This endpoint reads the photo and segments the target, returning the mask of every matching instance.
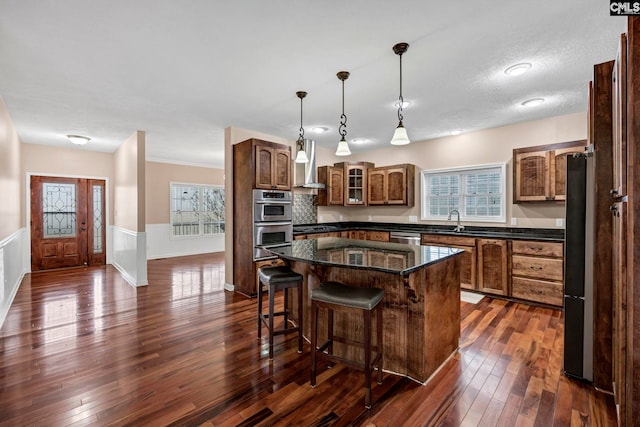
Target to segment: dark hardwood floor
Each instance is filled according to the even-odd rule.
[[[327,425],[400,426],[419,425],[472,426],[616,426],[612,397],[562,376],[563,312],[485,297],[478,305],[463,303],[460,349],[425,386],[401,377],[386,373],[382,387],[374,384],[372,410],[364,410],[362,373],[338,365],[321,371],[316,389],[309,386],[309,347],[299,356],[295,335],[276,337],[275,360],[269,363],[267,339],[256,340],[256,301],[224,291],[224,254],[196,256],[149,261],[148,271],[149,286],[133,289],[112,266],[72,269],[26,275],[0,332],[0,425],[75,425],[185,425],[231,426],[240,425]]]

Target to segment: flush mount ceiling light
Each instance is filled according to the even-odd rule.
[[[454,136],[456,135],[460,135],[462,132],[462,130],[454,130],[449,133]]]
[[[327,127],[319,126],[320,127],[315,127],[311,128],[311,132],[320,134],[328,131],[328,129]]]
[[[351,140],[351,142],[355,144],[363,144],[367,142],[368,141],[364,138],[356,138]]]
[[[75,144],[76,145],[85,145],[92,139],[90,138],[85,136],[77,135],[67,135],[67,137],[71,143]]]
[[[338,79],[342,81],[342,113],[340,119],[339,134],[342,136],[338,144],[337,149],[335,153],[336,156],[345,156],[352,155],[345,137],[347,133],[346,128],[347,117],[344,113],[344,81],[349,77],[350,73],[346,71],[341,71],[337,73]]]
[[[402,93],[402,56],[407,50],[409,46],[407,43],[399,43],[393,46],[393,51],[399,56],[400,70],[400,84],[399,99],[397,103],[398,109],[398,117],[399,123],[390,142],[393,145],[405,145],[410,143],[406,130],[403,125],[403,119],[402,112],[404,104]]]
[[[533,107],[538,106],[545,102],[545,99],[543,98],[532,98],[521,103],[522,106],[529,107]]]
[[[300,123],[299,136],[297,142],[297,150],[298,150],[296,158],[294,163],[307,163],[309,160],[306,154],[304,146],[304,139],[303,116],[303,98],[307,96],[307,92],[303,91],[299,91],[295,93],[300,100]]]
[[[504,70],[505,74],[512,76],[517,76],[521,75],[525,73],[530,69],[531,69],[532,65],[531,63],[520,63],[511,66]]]
[[[403,100],[402,105],[402,107],[403,109],[408,107],[411,105],[411,101],[405,100]],[[395,101],[393,105],[395,107],[393,108],[398,108],[400,105],[400,101]]]

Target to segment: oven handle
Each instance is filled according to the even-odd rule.
[[[264,200],[266,201],[261,200],[257,200],[256,202],[255,200],[255,204],[265,204],[284,205],[288,205],[292,204],[292,202],[283,200],[284,201],[272,201]]]
[[[257,226],[285,226],[292,225],[292,222],[290,221],[284,221],[286,222],[281,221],[279,222],[255,222],[254,225]]]

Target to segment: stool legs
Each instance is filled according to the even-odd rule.
[[[258,340],[262,337],[262,329],[263,323],[268,328],[269,351],[269,359],[272,360],[274,353],[274,336],[291,332],[298,332],[298,353],[302,353],[303,347],[303,311],[301,282],[295,282],[272,284],[267,284],[268,300],[268,305],[269,313],[263,313],[263,305],[262,282],[259,282],[260,288],[257,296],[258,302],[258,314],[257,318],[258,326]],[[297,316],[297,326],[293,327],[289,327],[290,315],[295,316],[288,300],[289,295],[288,288],[297,288],[297,301],[298,305]],[[275,312],[275,295],[278,290],[284,290],[284,310],[280,312]],[[284,322],[282,329],[275,330],[275,324],[274,320],[276,316],[283,316]]]
[[[372,375],[376,364],[378,370],[377,383],[382,385],[383,377],[382,367],[383,353],[383,329],[382,304],[372,310],[362,310],[364,341],[364,361],[365,385],[365,408],[371,409],[371,391]],[[318,346],[318,327],[319,305],[312,303],[311,316],[311,372],[310,385],[315,388],[317,380],[317,360],[319,353],[323,353],[326,348],[327,353],[323,356],[326,358],[333,355],[334,325],[334,310],[328,307],[325,307],[327,314],[327,334],[328,338],[325,343]],[[376,357],[372,361],[372,356],[374,348],[372,340],[372,311],[376,318]],[[328,361],[330,367],[332,361],[330,357]]]
[[[311,318],[311,358],[311,372],[310,385],[315,388],[316,384],[316,380],[317,358],[316,359],[317,351],[317,343],[318,313],[319,307],[312,303]]]
[[[269,360],[273,360],[274,325],[275,311],[275,305],[274,301],[275,297],[274,292],[271,285],[268,287],[269,301],[269,314],[268,318],[269,330]],[[286,299],[285,302],[285,327],[287,326],[286,323]]]
[[[377,307],[375,311],[376,311],[377,326],[377,341],[376,341],[378,357],[378,377],[377,382],[380,386],[383,381],[383,326],[382,307]]]

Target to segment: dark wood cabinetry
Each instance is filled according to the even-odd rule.
[[[234,290],[246,295],[253,296],[257,295],[256,274],[258,268],[253,260],[253,189],[271,189],[290,190],[292,169],[291,156],[291,150],[289,146],[256,139],[250,139],[233,145],[233,278]]]
[[[576,141],[546,145],[514,149],[513,154],[514,167],[513,172],[513,191],[514,203],[525,202],[554,201],[564,201],[566,197],[566,157],[574,153],[583,153],[587,140]]]
[[[627,194],[626,181],[627,157],[627,110],[626,105],[627,77],[626,73],[627,61],[627,41],[626,34],[622,34],[620,41],[616,58],[612,72],[612,98],[613,142],[613,184],[611,192],[613,196],[623,196]]]
[[[512,241],[511,256],[511,283],[512,287],[511,294],[514,297],[547,304],[559,306],[563,306],[563,243],[556,243],[529,241]]]
[[[292,165],[291,160],[291,151],[290,147],[257,140],[253,140],[252,144],[255,148],[255,189],[266,189],[291,190]]]
[[[325,184],[325,188],[318,190],[317,201],[317,206],[344,205],[344,168],[333,166],[323,166],[318,168],[318,181],[323,184]]]
[[[461,261],[460,278],[460,285],[462,289],[477,290],[477,277],[476,279],[477,262],[476,239],[473,237],[453,236],[433,234],[423,234],[421,237],[421,244],[426,245],[453,247],[461,249],[465,252],[460,257]]]
[[[495,239],[477,239],[478,281],[478,290],[482,292],[506,296],[509,295],[508,252],[507,241]]]
[[[402,164],[391,166],[373,168],[368,170],[368,205],[395,205],[414,206],[414,194],[415,166],[411,164]]]
[[[325,184],[325,188],[318,191],[318,195],[317,202],[319,206],[339,205],[350,206],[364,206],[367,202],[367,170],[375,165],[373,163],[365,162],[342,162],[336,163],[332,166],[324,166],[318,167],[318,178],[319,182]]]

